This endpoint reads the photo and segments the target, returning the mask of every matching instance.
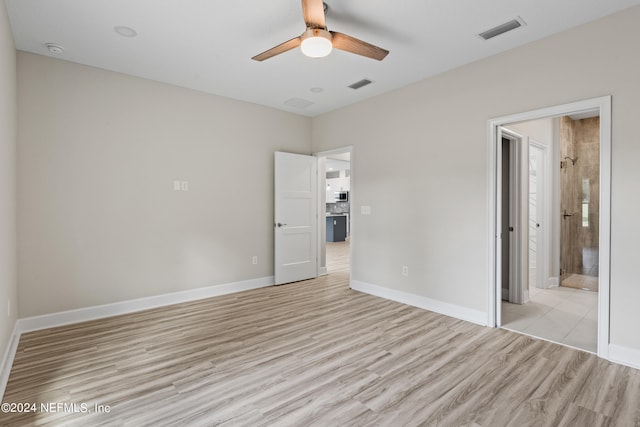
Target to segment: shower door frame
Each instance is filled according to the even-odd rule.
[[[501,228],[500,205],[501,194],[499,188],[501,161],[500,151],[501,143],[501,127],[515,123],[574,114],[589,111],[598,110],[600,118],[600,169],[599,272],[597,354],[601,358],[609,359],[609,332],[610,314],[609,310],[610,292],[610,268],[611,180],[611,96],[605,96],[496,118],[488,120],[488,204],[489,210],[488,221],[489,262],[488,313],[487,324],[492,327],[501,327],[501,258],[500,250],[502,237],[500,233]]]

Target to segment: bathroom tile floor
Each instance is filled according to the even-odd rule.
[[[530,301],[522,305],[502,301],[502,327],[504,328],[595,353],[597,349],[597,331],[598,293],[584,290],[564,287],[555,287],[547,289],[530,288]]]

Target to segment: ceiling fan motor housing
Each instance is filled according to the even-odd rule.
[[[332,36],[330,32],[325,29],[317,28],[308,28],[301,36],[301,48],[304,54],[310,57],[323,57],[328,55],[332,49]]]

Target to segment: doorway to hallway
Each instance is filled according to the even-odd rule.
[[[319,245],[318,270],[323,274],[336,274],[345,275],[350,279],[351,272],[352,230],[352,210],[354,195],[352,180],[353,176],[352,167],[352,147],[346,147],[314,154],[318,157],[319,183],[319,199],[318,204],[319,220]]]

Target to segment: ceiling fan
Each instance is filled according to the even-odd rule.
[[[349,52],[380,61],[385,58],[389,51],[342,33],[327,30],[325,19],[325,5],[322,0],[302,0],[302,10],[307,30],[300,35],[253,57],[252,60],[263,61],[300,46],[303,54],[314,58],[327,56],[333,48]]]

